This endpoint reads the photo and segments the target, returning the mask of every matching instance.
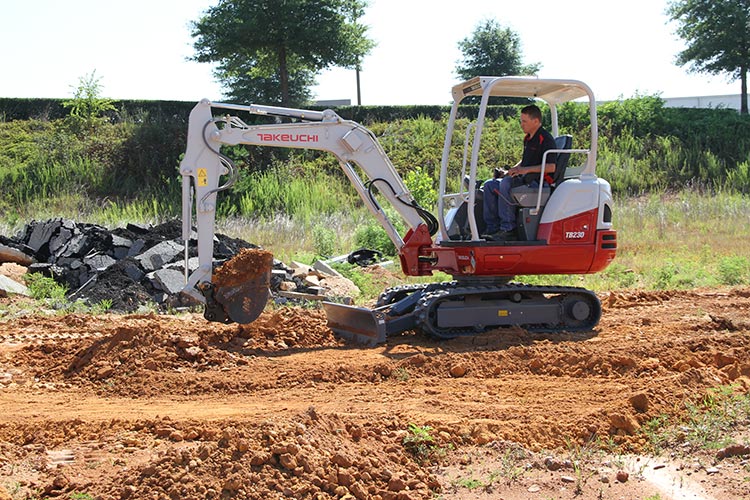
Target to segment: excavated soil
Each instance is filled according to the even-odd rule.
[[[595,331],[583,334],[535,335],[519,329],[500,330],[474,338],[438,342],[411,331],[374,348],[347,345],[332,335],[321,310],[298,308],[267,309],[254,324],[242,326],[208,323],[199,315],[79,315],[7,314],[0,322],[0,498],[202,499],[341,498],[400,500],[435,498],[537,499],[750,498],[748,449],[738,448],[720,461],[713,452],[690,456],[675,448],[662,458],[646,458],[645,424],[658,417],[680,417],[687,403],[714,387],[735,383],[736,391],[750,392],[750,288],[673,292],[626,292],[603,295],[604,317]],[[617,453],[584,462],[572,451],[606,448]],[[428,441],[417,440],[424,425]]]
[[[218,288],[238,285],[248,281],[255,281],[264,280],[267,287],[270,273],[273,266],[273,256],[271,252],[260,249],[250,249],[246,248],[240,250],[237,255],[217,268],[214,277],[214,284]]]

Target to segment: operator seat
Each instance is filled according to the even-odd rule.
[[[558,153],[555,165],[555,170],[552,175],[553,181],[552,186],[542,186],[541,206],[545,205],[552,191],[565,180],[565,172],[569,161],[570,153]],[[539,187],[532,187],[525,185],[512,188],[511,193],[515,202],[521,207],[535,207],[537,202]],[[572,135],[563,135],[555,138],[556,149],[572,149]]]

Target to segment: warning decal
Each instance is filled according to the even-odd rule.
[[[198,168],[197,171],[197,185],[201,187],[204,187],[208,185],[207,174],[207,169],[205,168]]]

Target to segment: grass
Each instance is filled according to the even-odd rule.
[[[66,300],[67,287],[59,284],[53,278],[44,276],[37,273],[23,275],[30,295],[33,299],[40,300],[62,301]]]
[[[746,285],[750,284],[750,248],[743,243],[750,239],[750,196],[726,193],[711,194],[693,190],[674,193],[653,194],[636,197],[616,197],[614,211],[614,225],[618,232],[618,252],[615,260],[605,271],[592,275],[524,276],[516,279],[532,284],[576,285],[597,291],[629,289],[657,290]],[[357,231],[374,225],[373,219],[364,207],[356,206],[344,212],[322,215],[306,220],[283,214],[254,218],[234,216],[220,219],[217,223],[217,231],[258,244],[272,251],[277,259],[287,262],[294,260],[310,263],[317,259],[348,253],[362,246]],[[155,223],[174,216],[175,208],[167,209],[168,202],[155,200],[129,203],[85,202],[79,197],[70,196],[49,200],[45,206],[28,214],[28,219],[49,217],[82,212],[86,221],[114,227],[124,221]],[[375,298],[384,287],[382,283],[367,283],[371,277],[354,269],[342,269],[364,290],[363,299]],[[6,219],[0,223],[0,233],[9,234],[20,229],[19,219]],[[448,275],[439,273],[434,280],[451,279]],[[426,278],[408,278],[410,282],[424,282]],[[364,241],[377,245],[377,238]],[[372,238],[369,228],[365,237]]]
[[[614,211],[614,225],[618,232],[618,253],[614,262],[603,272],[591,275],[522,276],[516,279],[532,284],[551,284],[580,286],[597,291],[632,289],[656,290],[745,285],[750,284],[750,248],[744,242],[750,240],[750,197],[726,193],[711,194],[694,191],[675,192],[633,197],[616,197]],[[343,213],[321,216],[315,221],[304,223],[289,217],[278,215],[271,218],[248,221],[237,217],[220,221],[218,231],[257,243],[272,251],[281,260],[298,260],[309,262],[322,253],[344,254],[358,248],[357,230],[373,221],[362,207]],[[366,296],[375,297],[383,287],[367,283],[368,276],[353,270],[350,277],[367,291]],[[451,279],[446,274],[439,274],[435,279]],[[426,279],[408,278],[411,283]]]
[[[666,449],[679,449],[686,452],[698,450],[717,450],[735,443],[733,436],[734,431],[750,427],[750,394],[744,393],[741,388],[729,385],[709,389],[706,393],[686,402],[682,418],[670,419],[664,415],[655,417],[644,424],[641,431],[648,441],[653,452],[657,454]]]
[[[434,429],[429,426],[419,426],[410,422],[407,428],[407,433],[402,440],[402,445],[415,459],[421,465],[438,461],[445,455],[446,449],[442,447],[437,443],[432,435]]]

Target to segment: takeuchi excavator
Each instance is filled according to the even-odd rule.
[[[270,106],[225,104],[201,100],[190,113],[186,153],[179,167],[182,176],[183,224],[186,258],[193,222],[197,230],[198,268],[188,273],[183,292],[206,304],[204,316],[211,321],[250,323],[259,316],[268,299],[271,259],[250,260],[249,278],[213,284],[213,251],[217,194],[231,186],[238,174],[233,162],[220,151],[223,145],[247,145],[324,150],[334,155],[363,202],[395,244],[403,273],[408,276],[429,276],[439,270],[453,277],[451,281],[400,285],[383,291],[372,309],[324,301],[329,327],[340,336],[365,344],[384,343],[389,335],[417,329],[441,339],[475,335],[501,327],[518,326],[534,332],[588,331],[597,325],[601,315],[601,303],[593,292],[579,287],[527,285],[510,281],[520,275],[591,274],[605,269],[616,255],[617,240],[612,221],[613,201],[609,182],[596,176],[598,131],[595,98],[590,88],[580,81],[526,77],[476,77],[452,87],[453,104],[449,116],[442,155],[436,216],[415,201],[372,131],[329,110],[313,111]],[[540,182],[538,187],[519,186],[511,191],[517,208],[518,233],[515,241],[487,241],[483,238],[482,195],[479,173],[482,138],[489,99],[497,96],[535,99],[547,102],[551,116],[551,132],[556,139],[557,161],[553,183]],[[572,136],[558,134],[558,106],[571,100],[588,100],[591,136],[578,139],[586,148],[572,149]],[[460,103],[469,96],[481,98],[476,114],[462,133],[458,128]],[[386,199],[408,227],[401,236],[377,200]],[[274,117],[273,123],[247,124],[238,115],[244,113]],[[451,183],[454,192],[446,193],[450,178],[459,174]]]

